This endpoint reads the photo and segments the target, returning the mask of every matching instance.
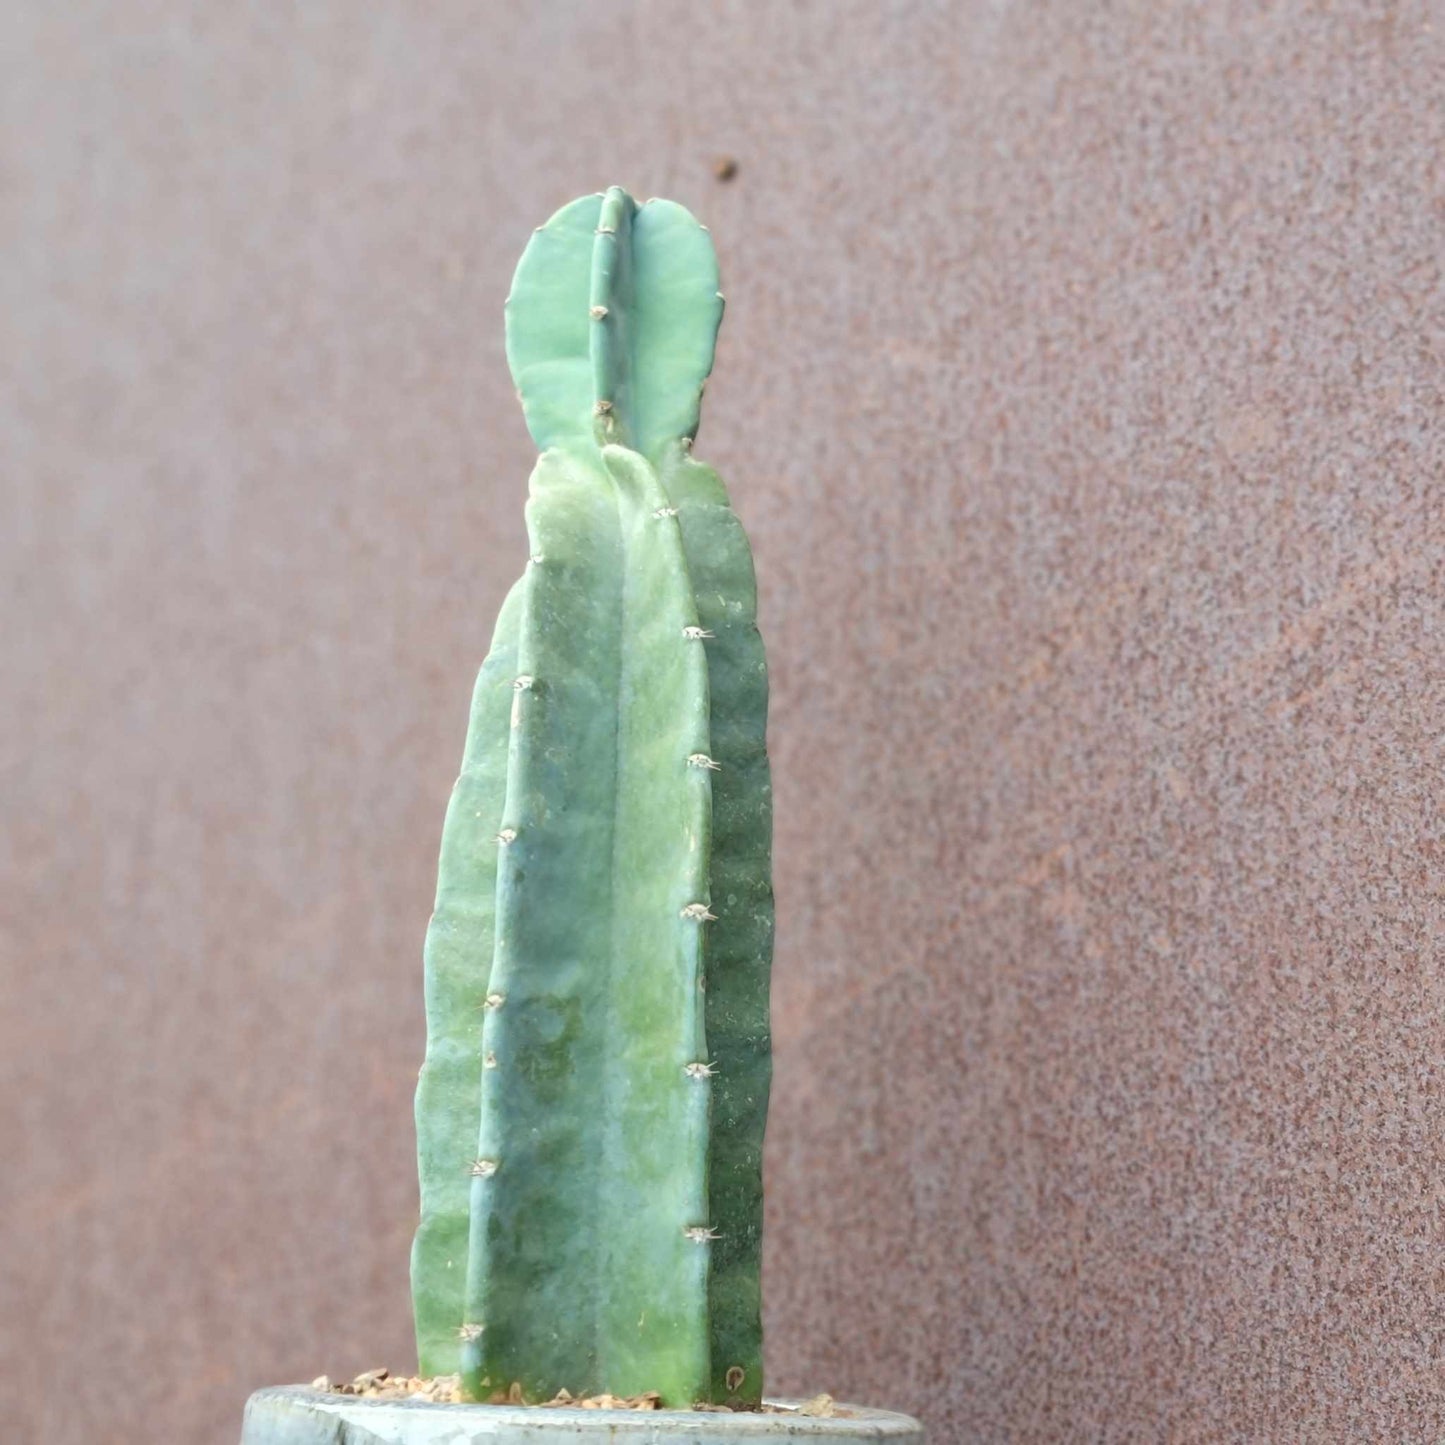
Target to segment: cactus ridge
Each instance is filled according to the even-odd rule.
[[[682,207],[612,191],[567,205],[535,234],[518,268],[507,310],[507,349],[528,424],[541,450],[526,504],[531,560],[506,601],[476,687],[463,766],[444,825],[437,900],[426,943],[428,1046],[416,1100],[423,1211],[411,1259],[419,1354],[424,1373],[459,1372],[478,1398],[518,1381],[526,1397],[658,1389],[668,1405],[704,1400],[756,1406],[762,1390],[760,1313],[761,1147],[769,1079],[767,997],[772,935],[765,673],[748,544],[716,475],[688,455],[723,306],[709,237]]]

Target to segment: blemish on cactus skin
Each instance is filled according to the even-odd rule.
[[[526,1010],[528,1047],[508,1066],[532,1086],[540,1103],[559,1103],[566,1095],[567,1086],[572,1082],[578,1061],[578,1045],[584,1031],[582,1002],[576,998],[554,996],[548,999],[530,1001]]]

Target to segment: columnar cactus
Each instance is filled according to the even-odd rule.
[[[767,685],[749,545],[717,475],[690,454],[723,306],[709,234],[682,206],[613,190],[568,204],[532,236],[507,303],[507,352],[529,428],[540,450],[526,508],[531,557],[503,605],[475,691],[463,763],[444,825],[436,905],[425,946],[428,1043],[416,1100],[422,1202],[411,1273],[421,1367],[425,1374],[458,1373],[474,1399],[520,1384],[524,1397],[658,1390],[667,1406],[707,1401],[755,1407],[761,1399],[761,1151],[770,1074],[768,987],[772,940],[770,784],[764,743]]]

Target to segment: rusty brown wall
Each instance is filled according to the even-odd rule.
[[[775,1388],[840,1393],[919,1411],[948,1442],[1428,1440],[1445,1425],[1442,768],[1445,19],[1433,4],[1236,0],[528,4],[21,0],[0,20],[0,577],[0,945],[0,1391],[16,1441],[230,1441],[252,1386],[411,1360],[406,1269],[415,1202],[409,1101],[422,1045],[418,970],[440,822],[493,612],[524,551],[520,509],[531,454],[501,355],[500,303],[528,229],[573,195],[613,181],[684,200],[713,225],[731,304],[700,451],[724,470],[755,539],[774,674],[778,827],[777,1094],[770,1143],[769,1350]]]

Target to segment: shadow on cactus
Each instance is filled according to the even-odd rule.
[[[658,1391],[667,1407],[703,1401],[756,1408],[762,1393],[760,1300],[761,1156],[770,1074],[768,988],[773,934],[770,785],[765,746],[767,682],[749,545],[717,475],[690,455],[723,306],[710,236],[682,206],[613,189],[569,204],[531,237],[507,303],[507,352],[528,425],[540,450],[526,509],[531,558],[503,605],[473,699],[463,764],[444,823],[437,898],[425,948],[427,1051],[415,1100],[422,1204],[411,1272],[421,1372],[459,1374],[472,1399],[519,1384],[525,1398]]]

